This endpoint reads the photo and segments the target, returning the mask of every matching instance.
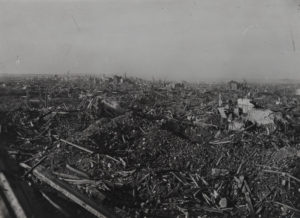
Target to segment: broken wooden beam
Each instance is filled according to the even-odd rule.
[[[10,218],[12,217],[6,205],[4,200],[0,194],[0,217]]]
[[[75,168],[68,164],[66,164],[66,169],[70,170],[71,171],[84,178],[90,178],[90,176],[86,173],[80,170]]]
[[[5,197],[8,202],[10,207],[14,213],[14,215],[18,218],[25,218],[27,217],[25,212],[21,205],[12,188],[4,173],[0,172],[0,186],[1,190],[4,194]],[[2,213],[7,213],[7,211],[9,210],[6,209],[2,210]]]
[[[24,177],[31,173],[34,169],[42,163],[48,156],[47,155],[43,157],[33,166],[24,174]]]
[[[55,208],[67,217],[70,217],[70,214],[69,214],[62,208],[52,200],[49,196],[44,193],[45,192],[40,191],[41,195]]]
[[[214,145],[228,144],[234,142],[231,140],[227,140],[229,141],[215,141],[209,142],[209,144]]]
[[[87,148],[83,147],[79,145],[77,145],[73,143],[63,139],[59,139],[59,141],[63,142],[74,147],[76,147],[76,148],[91,154],[95,153],[93,151]]]
[[[294,176],[289,173],[278,171],[270,170],[266,169],[262,171],[264,172],[278,174],[284,176],[286,176],[290,178],[295,180],[296,181],[300,183],[300,179]]]
[[[66,184],[61,181],[57,179],[47,171],[44,167],[40,165],[40,166],[36,167],[32,172],[34,176],[35,176],[41,181],[47,184],[62,194],[73,202],[77,204],[92,214],[99,218],[117,217],[113,213],[109,211],[101,205],[97,204],[89,199],[81,193],[77,192],[72,188]],[[20,166],[26,169],[32,168],[28,165],[24,163],[20,163]]]
[[[6,150],[2,146],[1,139],[0,142],[0,211],[0,217],[13,217],[17,218],[22,217],[48,217],[43,215],[43,209],[40,205],[36,198],[36,196],[31,187],[27,185],[24,181],[20,180],[20,175],[17,163],[12,159],[10,159]],[[9,213],[7,216],[7,212]]]

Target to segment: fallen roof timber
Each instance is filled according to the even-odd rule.
[[[97,204],[78,192],[77,192],[69,186],[59,180],[49,173],[47,171],[43,166],[38,166],[32,171],[33,175],[37,177],[38,179],[47,184],[53,188],[61,193],[69,199],[82,207],[88,211],[92,214],[99,218],[105,218],[116,217],[116,215],[114,215],[101,205]],[[20,163],[20,166],[26,169],[32,168],[28,165],[24,163]]]
[[[11,217],[11,216],[7,207],[5,203],[5,201],[1,195],[0,196],[0,217],[12,218]]]
[[[43,211],[39,204],[33,191],[28,185],[17,176],[19,173],[18,167],[14,160],[10,159],[5,149],[3,149],[3,144],[0,139],[0,217],[11,217],[18,218],[29,217],[45,217],[42,213]]]
[[[25,218],[27,217],[25,212],[22,207],[11,186],[8,180],[4,174],[5,173],[0,172],[0,186],[1,190],[3,193],[7,202],[8,202],[9,206],[14,213],[14,215],[18,218]],[[11,217],[11,216],[7,207],[5,204],[4,200],[1,195],[1,209],[0,213],[1,217]]]

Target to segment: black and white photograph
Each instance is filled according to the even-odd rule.
[[[0,0],[0,218],[300,218],[300,0]]]

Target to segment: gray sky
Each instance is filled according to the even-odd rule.
[[[300,0],[168,0],[110,0],[88,1],[24,1],[0,1],[0,73],[79,73],[125,73],[140,77],[185,80],[195,81],[218,78],[230,79],[255,78],[271,79],[282,78],[300,79]]]

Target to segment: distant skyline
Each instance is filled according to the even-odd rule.
[[[291,79],[300,80],[300,0],[262,0],[258,1],[244,0],[129,0],[67,1],[6,1],[0,0],[0,74],[15,74],[48,73],[58,74],[62,73],[125,74],[149,79],[153,78],[159,79],[196,81],[228,80],[232,79],[265,80]]]

